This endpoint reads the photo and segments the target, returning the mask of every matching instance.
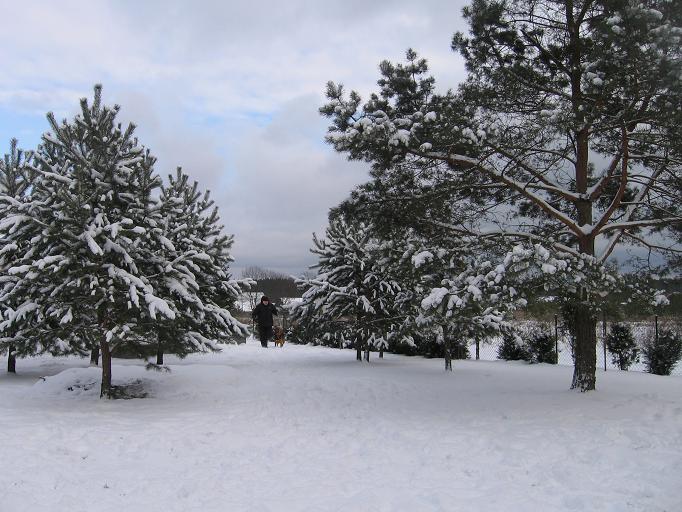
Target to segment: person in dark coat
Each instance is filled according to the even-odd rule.
[[[273,315],[278,315],[278,312],[274,304],[270,303],[268,296],[263,296],[260,303],[252,310],[252,318],[257,323],[259,338],[263,347],[267,348],[269,339],[272,338],[273,332]]]

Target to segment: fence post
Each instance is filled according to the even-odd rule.
[[[604,371],[607,371],[607,358],[606,335],[606,313],[607,312],[603,311],[602,324],[603,347],[604,363]]]
[[[555,352],[556,364],[560,363],[559,362],[558,340],[558,316],[556,313],[554,316],[555,343]]]

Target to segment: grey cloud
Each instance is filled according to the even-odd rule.
[[[429,60],[442,88],[453,87],[463,76],[462,61],[448,49],[453,32],[464,27],[460,1],[353,1],[343,2],[293,1],[189,2],[155,0],[140,2],[130,0],[101,2],[95,7],[83,0],[67,0],[57,3],[46,0],[13,5],[3,11],[11,21],[0,32],[0,56],[8,72],[0,77],[0,106],[37,112],[56,111],[60,116],[75,112],[78,98],[91,95],[93,83],[103,82],[105,102],[122,104],[122,117],[136,122],[140,139],[159,158],[157,169],[163,176],[181,165],[204,188],[210,188],[221,210],[227,231],[235,234],[235,266],[257,264],[291,272],[300,271],[312,261],[308,252],[312,232],[325,229],[327,211],[368,176],[364,164],[350,163],[323,144],[326,124],[317,112],[327,80],[339,81],[365,95],[375,87],[380,59],[401,59],[407,47],[413,47]]]
[[[242,141],[235,157],[236,176],[219,197],[228,230],[236,235],[234,255],[238,265],[245,266],[254,262],[271,268],[289,272],[302,270],[313,261],[308,254],[313,232],[322,233],[326,225],[328,209],[337,204],[348,195],[353,186],[365,180],[367,176],[367,168],[364,164],[350,163],[319,142],[323,139],[325,125],[320,121],[316,110],[322,98],[309,96],[292,100],[279,112],[270,125]],[[314,126],[317,133],[310,133]]]

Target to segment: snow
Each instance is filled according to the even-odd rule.
[[[147,303],[150,316],[152,319],[156,319],[157,317],[156,313],[159,312],[163,316],[170,319],[175,319],[176,316],[173,310],[171,309],[166,301],[156,296],[151,293],[145,293],[145,302]]]
[[[401,144],[408,145],[410,138],[410,131],[403,129],[399,129],[394,133],[388,143],[396,146]]]
[[[438,307],[442,302],[444,298],[449,292],[448,288],[443,287],[439,287],[431,290],[428,296],[423,299],[421,303],[421,307],[423,310],[427,310]]]
[[[412,256],[412,263],[416,269],[422,266],[426,263],[432,261],[434,257],[433,253],[427,250],[418,253]]]
[[[95,241],[90,232],[84,232],[83,236],[89,248],[93,254],[98,255],[103,255],[104,253],[100,247]]]
[[[658,512],[680,510],[679,468],[682,463],[682,377],[661,377],[633,372],[599,372],[597,392],[585,394],[568,391],[571,367],[483,361],[454,361],[452,374],[442,371],[442,360],[387,355],[368,364],[356,362],[354,351],[285,344],[284,349],[261,349],[254,340],[242,346],[223,346],[223,353],[191,356],[182,361],[168,357],[171,373],[146,371],[139,361],[114,360],[114,384],[134,381],[151,396],[144,399],[108,401],[98,399],[100,369],[87,367],[87,359],[42,357],[18,360],[18,375],[0,374],[0,487],[3,491],[2,510],[137,511],[452,511],[456,510],[635,511]]]
[[[437,117],[437,116],[436,112],[432,111],[431,111],[424,115],[424,122],[429,122],[436,121]]]
[[[66,324],[72,321],[73,319],[72,309],[70,307],[67,312],[62,318],[60,321],[60,324]]]
[[[480,300],[482,296],[482,293],[480,289],[476,286],[472,284],[471,284],[467,287],[467,291],[471,294],[472,294],[474,300]]]
[[[552,274],[556,273],[557,269],[556,266],[550,264],[544,263],[541,265],[541,269],[543,273]]]
[[[669,305],[669,299],[662,293],[657,293],[654,297],[653,301],[652,301],[654,306],[665,306]]]

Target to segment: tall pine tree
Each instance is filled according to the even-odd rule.
[[[406,64],[381,63],[380,89],[364,103],[355,91],[347,98],[341,85],[328,84],[329,103],[320,110],[333,121],[327,139],[339,151],[372,163],[376,193],[400,198],[404,211],[414,202],[421,221],[474,241],[493,238],[500,243],[543,243],[560,257],[565,254],[604,263],[623,240],[653,250],[676,253],[651,235],[670,236],[669,231],[682,222],[679,176],[682,165],[680,129],[682,116],[682,65],[680,39],[682,12],[674,2],[663,0],[644,1],[542,0],[536,2],[476,0],[464,12],[471,29],[468,35],[455,34],[452,47],[464,57],[469,75],[459,90],[438,94],[425,60],[408,50]],[[591,284],[563,291],[575,308],[576,361],[572,387],[586,392],[596,387],[596,318]],[[478,214],[462,218],[438,217],[424,203],[420,175],[427,166],[438,169],[443,178],[435,192],[447,194]],[[408,179],[384,179],[398,170]]]

